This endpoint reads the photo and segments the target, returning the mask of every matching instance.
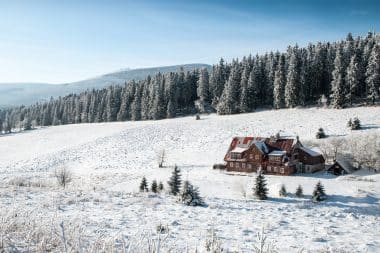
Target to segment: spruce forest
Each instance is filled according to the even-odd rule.
[[[369,33],[364,37],[354,37],[349,33],[345,40],[337,42],[320,42],[303,47],[289,46],[285,52],[270,52],[263,55],[249,56],[227,63],[222,59],[210,69],[204,68],[189,72],[182,71],[163,74],[159,73],[140,81],[134,81],[97,90],[89,90],[79,94],[72,94],[64,97],[52,98],[47,102],[40,102],[33,105],[0,109],[0,132],[10,132],[14,129],[29,129],[33,126],[44,126],[83,123],[121,121],[154,120],[205,112],[216,112],[220,114],[231,114],[251,112],[258,108],[291,108],[316,104],[324,101],[334,108],[342,108],[357,103],[375,104],[379,98],[380,80],[380,36],[374,33]]]

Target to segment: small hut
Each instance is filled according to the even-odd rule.
[[[341,175],[348,174],[352,173],[355,169],[350,162],[344,159],[338,159],[331,165],[327,168],[327,172],[336,175]]]

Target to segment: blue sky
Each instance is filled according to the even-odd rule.
[[[102,1],[46,0],[4,1],[0,0],[0,82],[38,82],[61,83],[75,81],[126,68],[159,66],[188,63],[216,63],[221,56],[227,59],[274,50],[282,51],[290,44],[305,45],[309,42],[322,41],[333,41],[345,38],[347,32],[352,32],[354,36],[365,35],[369,30],[380,31],[380,1],[291,1],[222,1],[147,1]]]

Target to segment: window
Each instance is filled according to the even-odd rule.
[[[274,167],[274,172],[278,172],[278,168],[276,167]]]
[[[240,166],[239,167],[240,164],[239,163],[235,163],[235,168],[239,168]]]
[[[244,163],[242,163],[242,168],[245,169],[246,168],[246,164]]]
[[[252,169],[252,165],[250,164],[248,164],[248,169]]]
[[[282,167],[281,166],[280,171],[283,175],[284,173],[284,168]]]
[[[250,156],[250,159],[253,159],[253,154],[250,154],[249,158]]]
[[[233,162],[230,162],[229,166],[232,168],[234,166]]]
[[[267,169],[269,173],[271,170],[271,166],[268,166]]]
[[[259,155],[255,155],[255,160],[259,160]]]

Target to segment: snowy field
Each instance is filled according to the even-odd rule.
[[[212,169],[212,164],[221,162],[233,136],[270,136],[281,130],[286,134],[298,135],[301,141],[313,140],[318,127],[323,127],[328,136],[348,136],[375,132],[380,139],[380,107],[341,109],[292,109],[260,112],[230,116],[204,115],[198,122],[192,117],[155,121],[70,125],[44,128],[0,137],[0,238],[19,247],[35,243],[24,233],[22,238],[15,232],[22,227],[32,229],[53,227],[63,221],[67,237],[77,235],[92,240],[93,245],[97,239],[105,245],[123,240],[138,241],[144,235],[156,236],[156,227],[160,224],[168,227],[169,233],[162,243],[165,252],[204,251],[205,240],[209,235],[209,230],[213,230],[227,252],[252,252],[255,245],[257,233],[264,229],[270,243],[274,245],[278,252],[380,252],[380,174],[358,172],[353,175],[337,177],[321,173],[290,176],[266,176],[270,192],[268,201],[255,201],[252,195],[255,174],[230,174]],[[146,176],[149,182],[155,179],[163,182],[166,188],[174,163],[180,167],[183,179],[188,179],[199,188],[208,207],[188,207],[178,203],[175,198],[165,194],[139,193],[138,188],[142,177]],[[66,165],[73,173],[73,181],[65,190],[58,186],[54,177],[54,169]],[[320,179],[330,197],[323,203],[314,204],[309,201],[314,186]],[[298,184],[302,185],[306,196],[302,199],[292,196],[278,198],[278,191],[281,184],[285,184],[289,192],[294,192]],[[358,116],[365,129],[353,132],[346,128],[347,119]],[[156,155],[164,147],[169,157],[164,168],[158,168]],[[20,241],[29,241],[25,245]],[[61,247],[55,251],[64,251]]]

